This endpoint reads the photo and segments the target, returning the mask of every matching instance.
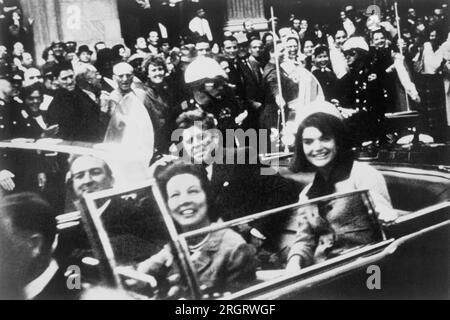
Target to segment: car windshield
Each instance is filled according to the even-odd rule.
[[[142,295],[150,299],[176,298],[212,299],[226,297],[259,284],[299,274],[286,269],[290,255],[299,253],[312,258],[302,266],[302,272],[317,264],[339,258],[343,254],[349,253],[383,240],[383,234],[378,224],[370,197],[367,190],[332,195],[259,213],[239,219],[225,222],[220,219],[204,228],[182,233],[171,218],[157,188],[150,184],[131,190],[113,190],[86,195],[87,220],[93,233],[90,240],[96,242],[96,258],[108,265],[109,277],[114,279],[116,285],[135,295]],[[330,232],[331,228],[320,214],[332,207],[342,206],[350,202],[358,204],[350,209],[348,225],[337,232]],[[258,231],[268,225],[273,226],[269,241]],[[330,246],[330,241],[337,241],[339,245]],[[369,221],[363,229],[361,220]],[[310,219],[313,214],[318,214],[317,219]]]

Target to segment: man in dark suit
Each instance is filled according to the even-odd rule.
[[[13,299],[56,300],[65,300],[76,299],[81,292],[81,287],[76,286],[72,289],[64,274],[64,269],[60,268],[52,256],[53,246],[55,240],[56,230],[55,212],[46,201],[34,193],[19,193],[3,197],[0,201],[0,285],[0,296]]]
[[[223,49],[224,55],[228,58],[230,72],[228,74],[229,79],[229,83],[235,86],[235,91],[237,96],[241,98],[245,98],[245,92],[244,79],[239,61],[238,54],[238,43],[237,39],[233,36],[229,36],[224,39],[223,44]]]
[[[225,220],[230,220],[297,202],[301,190],[300,185],[293,181],[282,177],[274,171],[267,175],[267,171],[272,169],[262,166],[254,149],[223,149],[223,142],[217,134],[214,116],[198,110],[192,110],[184,113],[176,120],[182,140],[179,147],[182,151],[183,160],[188,161],[205,166],[212,184],[213,192],[215,201],[214,206],[216,210],[220,210],[219,215]],[[273,221],[280,221],[280,216],[274,216],[270,219],[264,219],[251,225],[260,231],[267,238],[277,234],[279,224],[274,224]]]
[[[242,74],[244,82],[245,98],[247,101],[249,115],[246,120],[244,126],[246,128],[259,129],[258,122],[259,115],[264,106],[264,90],[262,65],[263,45],[262,41],[258,39],[252,39],[248,45],[248,57],[239,59],[238,64]]]
[[[149,196],[135,201],[111,197],[103,202],[96,213],[100,218],[111,243],[116,261],[123,264],[140,261],[160,250],[159,244],[167,242],[163,221],[156,207],[156,202]],[[114,178],[112,170],[104,160],[92,156],[84,155],[71,158],[68,186],[70,195],[75,204],[79,203],[85,194],[114,188]],[[78,226],[60,234],[59,240],[60,244],[58,254],[66,258],[73,259],[83,250],[85,254],[90,254],[90,245],[82,224]]]
[[[231,36],[225,38],[223,42],[223,51],[228,60],[230,70],[228,74],[229,82],[234,88],[234,92],[240,103],[248,113],[248,115],[243,124],[244,128],[258,129],[258,118],[260,110],[262,109],[264,96],[262,84],[262,72],[258,61],[256,57],[259,59],[262,53],[262,42],[256,39],[251,41],[249,47],[249,56],[245,57],[239,57],[238,42],[235,37]]]
[[[55,75],[58,80],[59,87],[47,113],[47,119],[50,125],[59,124],[59,137],[66,140],[90,142],[99,142],[103,141],[105,131],[105,127],[100,120],[101,113],[97,95],[95,82],[92,83],[90,88],[85,87],[84,89],[80,88],[74,81],[74,73],[71,64],[67,63],[59,63],[55,69]],[[85,73],[93,71],[86,68]],[[79,74],[76,78],[79,79]]]

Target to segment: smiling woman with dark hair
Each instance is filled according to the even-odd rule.
[[[255,279],[256,263],[254,249],[248,245],[240,235],[230,229],[225,229],[193,237],[187,239],[193,265],[197,273],[200,284],[208,289],[217,290],[221,292],[238,290],[248,284]],[[212,198],[211,187],[205,167],[177,162],[170,165],[157,174],[157,178],[170,213],[179,231],[186,232],[210,226],[218,220],[217,212],[212,206]],[[173,258],[169,248],[165,248],[159,253],[140,264],[139,268],[141,272],[149,273],[155,276],[164,277],[164,271],[169,272],[174,271],[172,263]],[[168,271],[166,267],[170,267]]]
[[[155,146],[159,153],[168,154],[171,141],[171,136],[172,132],[175,128],[175,122],[177,111],[177,109],[172,107],[173,103],[173,94],[169,89],[167,83],[167,67],[164,59],[159,56],[150,55],[143,63],[143,69],[147,78],[146,85],[146,95],[144,104],[151,118],[156,135],[155,136]]]
[[[170,197],[173,196],[169,191],[170,187],[169,183],[177,177],[182,176],[187,177],[187,181],[191,179],[192,181],[199,182],[199,187],[203,190],[205,197],[205,204],[209,204],[207,212],[209,222],[216,222],[218,218],[213,207],[212,208],[213,198],[212,190],[210,187],[210,183],[205,168],[201,166],[187,164],[180,162],[176,162],[171,164],[167,167],[160,171],[160,173],[156,173],[157,179],[161,187],[162,193],[170,208],[171,201]],[[191,229],[188,227],[178,224],[178,226],[184,231],[188,231],[182,229]],[[198,229],[199,225],[195,225],[193,229]]]
[[[320,112],[311,115],[304,120],[300,126],[297,133],[297,138],[295,144],[295,155],[290,169],[293,173],[308,171],[314,171],[318,170],[317,164],[310,158],[305,155],[305,149],[303,146],[305,142],[309,142],[302,138],[305,130],[311,127],[321,132],[321,137],[333,138],[336,144],[336,148],[339,149],[339,153],[335,154],[336,158],[334,161],[337,163],[343,163],[347,161],[353,161],[354,157],[350,138],[350,134],[342,121],[333,115]]]
[[[378,171],[366,164],[354,161],[354,157],[349,140],[350,136],[343,121],[333,113],[317,112],[306,117],[301,124],[297,133],[295,155],[291,170],[297,172],[312,171],[316,172],[314,180],[300,194],[300,202],[336,193],[341,193],[364,189],[368,189],[375,206],[375,211],[379,220],[386,221],[393,221],[397,216],[392,207],[386,183],[382,175]],[[362,198],[359,194],[300,208],[297,213],[297,233],[288,256],[287,271],[295,272],[303,268],[336,256],[348,249],[376,242],[382,239],[380,229],[375,217],[370,216]]]

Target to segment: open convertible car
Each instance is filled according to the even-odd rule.
[[[367,190],[357,190],[350,193],[336,194],[251,215],[236,220],[213,224],[209,227],[183,234],[179,233],[169,213],[157,184],[151,178],[147,168],[138,162],[131,160],[126,152],[115,152],[102,145],[80,144],[54,140],[35,141],[16,140],[0,142],[0,151],[12,154],[22,162],[15,164],[24,170],[14,174],[24,180],[17,187],[41,193],[58,209],[58,245],[54,253],[61,266],[78,265],[81,269],[82,282],[86,288],[107,287],[137,299],[381,299],[449,298],[450,289],[450,267],[450,169],[445,165],[412,164],[400,158],[365,159],[382,173],[386,180],[393,205],[401,217],[387,225],[380,225],[374,215],[374,206]],[[365,214],[379,225],[379,240],[373,243],[343,251],[331,258],[305,268],[294,274],[288,274],[284,269],[287,254],[295,236],[295,231],[292,227],[298,208],[319,206],[344,197],[358,197],[363,205]],[[247,239],[254,249],[257,263],[256,273],[240,286],[235,283],[226,283],[220,288],[209,288],[198,278],[197,269],[202,267],[188,248],[188,239],[228,228],[239,231],[265,221],[276,222],[277,235],[265,241],[254,237]],[[115,182],[114,188],[86,194],[82,200],[74,203],[67,177],[68,165],[67,160],[76,155],[89,155],[100,158],[111,167]],[[163,277],[138,272],[137,265],[159,252],[168,247],[173,256],[172,270]],[[281,165],[278,171],[290,178],[307,183],[311,177],[293,176]]]

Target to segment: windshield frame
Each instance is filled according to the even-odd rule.
[[[95,201],[102,199],[123,194],[127,194],[147,188],[151,189],[159,210],[161,214],[170,237],[169,241],[171,246],[176,252],[174,256],[189,287],[189,299],[200,299],[200,291],[192,264],[186,253],[188,249],[187,244],[184,239],[179,236],[174,223],[168,211],[158,185],[154,179],[141,183],[132,187],[124,187],[114,188],[84,195],[80,210],[82,214],[83,224],[87,230],[88,236],[92,244],[96,255],[100,261],[100,265],[104,266],[101,270],[102,276],[108,285],[123,290],[120,279],[120,275],[123,275],[122,269],[116,262],[115,256],[108,235],[100,218],[96,213],[98,208]]]
[[[364,189],[347,192],[337,193],[269,210],[226,222],[221,222],[205,228],[179,234],[171,217],[156,181],[153,179],[130,188],[130,187],[115,188],[85,195],[84,200],[85,210],[81,210],[87,225],[92,229],[88,234],[94,231],[97,235],[91,236],[91,241],[94,241],[97,255],[103,264],[109,265],[102,269],[104,276],[114,287],[121,288],[119,277],[122,273],[114,258],[114,254],[107,234],[100,219],[94,214],[98,208],[94,202],[99,199],[129,193],[145,188],[151,188],[171,238],[171,243],[177,252],[174,256],[178,261],[189,287],[189,299],[201,299],[202,295],[199,280],[192,263],[187,241],[189,237],[217,231],[247,223],[277,214],[286,214],[300,208],[353,195],[361,195],[370,216],[375,214],[374,206],[368,189]],[[365,253],[376,252],[387,246],[391,240],[387,240],[384,232],[380,225],[382,237],[381,242],[362,247],[356,248],[342,255],[304,269],[298,274],[282,276],[263,283],[254,285],[222,298],[229,299],[236,299],[284,282],[307,277],[315,271],[345,263]]]

